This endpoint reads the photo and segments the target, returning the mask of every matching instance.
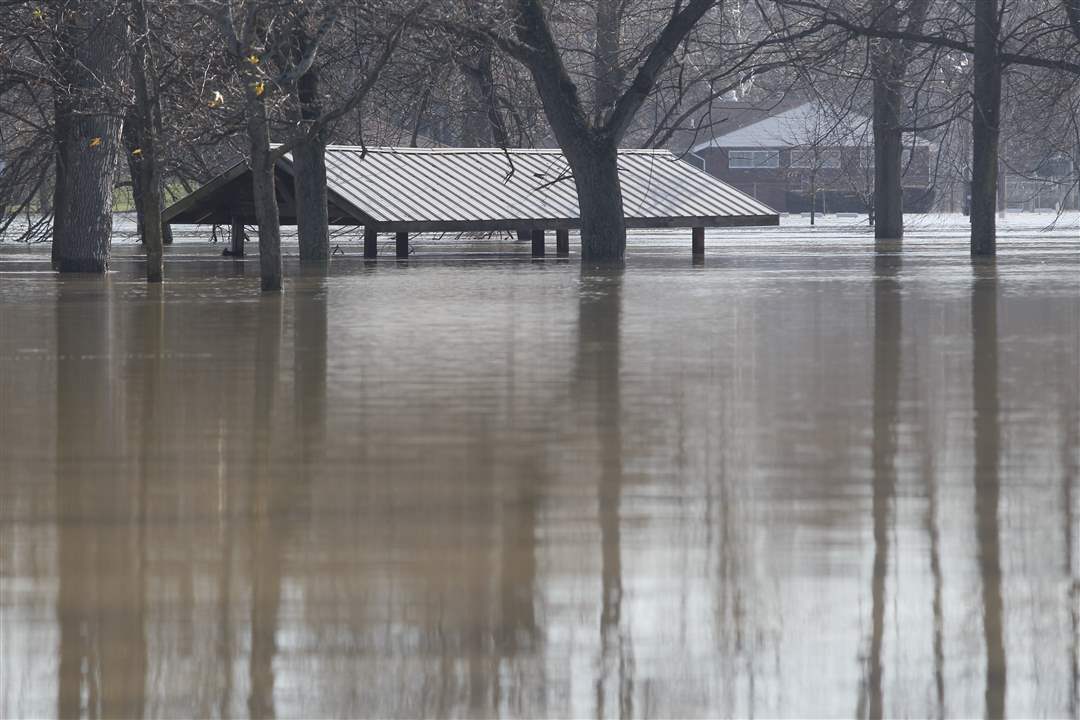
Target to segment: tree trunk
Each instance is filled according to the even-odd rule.
[[[133,20],[138,33],[132,65],[132,77],[136,98],[135,114],[138,122],[138,132],[133,134],[139,144],[131,153],[135,170],[132,174],[134,196],[140,223],[140,232],[146,255],[147,282],[160,283],[163,279],[162,189],[161,174],[157,154],[160,123],[160,112],[156,85],[157,77],[149,47],[150,30],[144,0],[132,0]]]
[[[902,98],[899,86],[889,78],[880,76],[874,78],[873,93],[873,122],[875,173],[874,196],[875,233],[876,239],[899,239],[903,237],[902,168],[902,131],[900,125],[900,114]]]
[[[880,38],[873,41],[871,48],[871,62],[873,82],[873,131],[875,148],[874,221],[876,239],[901,239],[904,232],[902,178],[903,174],[902,151],[903,145],[902,116],[905,104],[902,88],[909,66],[914,48],[912,41]],[[884,30],[895,31],[901,30],[900,21],[902,17],[906,19],[905,31],[916,34],[922,33],[932,0],[911,0],[904,6],[894,0],[875,0],[871,7],[875,25]]]
[[[141,242],[145,242],[143,231],[144,221],[142,207],[139,201],[142,193],[140,168],[135,151],[141,149],[142,142],[141,131],[141,124],[137,108],[131,106],[125,116],[122,137],[123,143],[131,185],[132,204],[136,213],[136,224],[137,234]]]
[[[307,265],[326,265],[330,260],[325,153],[325,135],[321,130],[312,137],[308,132],[312,124],[320,119],[322,113],[319,92],[319,71],[314,65],[298,80],[298,93],[301,117],[302,140],[293,148],[294,184],[297,218],[300,263]]]
[[[565,147],[566,156],[574,175],[580,212],[582,245],[582,260],[588,262],[621,262],[625,256],[626,231],[617,161],[617,151],[613,144],[595,142],[588,146]]]
[[[53,226],[53,256],[55,269],[61,272],[106,272],[110,261],[113,194],[117,156],[121,143],[122,119],[111,105],[111,93],[107,85],[125,74],[127,24],[123,16],[114,8],[96,3],[79,3],[61,8],[62,37],[74,43],[58,69],[66,86],[57,90],[68,93],[68,97],[56,101],[59,112],[56,128],[58,142],[55,211],[60,219]]]
[[[597,0],[595,14],[596,29],[593,59],[594,91],[594,126],[598,127],[602,126],[619,98],[625,78],[620,59],[622,19],[624,0]]]
[[[275,163],[270,147],[269,128],[265,105],[261,97],[257,95],[252,83],[247,83],[247,131],[250,144],[253,196],[258,227],[261,285],[263,291],[276,292],[282,290],[282,262],[280,250],[280,219],[276,195],[274,169]]]
[[[65,93],[58,92],[54,99],[54,141],[55,145],[54,176],[51,213],[53,213],[53,239],[51,249],[51,263],[54,270],[59,270],[62,243],[67,237],[65,220],[68,214],[65,178],[70,161],[71,150],[69,146],[72,120],[70,103]]]
[[[971,194],[971,228],[970,251],[973,256],[990,256],[996,254],[996,217],[998,147],[1000,131],[1001,71],[997,49],[999,33],[998,1],[983,0],[974,4],[975,17],[974,80],[974,103],[972,125],[973,151]]]

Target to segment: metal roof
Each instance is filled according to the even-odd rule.
[[[781,112],[696,145],[691,149],[694,153],[709,148],[782,148],[812,145],[826,145],[832,147],[868,147],[873,145],[872,122],[868,117],[843,109],[836,109],[822,103],[809,102]],[[917,138],[914,134],[905,133],[905,144],[929,145],[927,141]]]
[[[492,230],[532,227],[575,227],[580,224],[575,186],[563,153],[555,149],[441,148],[403,148],[328,146],[326,154],[327,182],[332,210],[330,214],[340,224],[374,224],[383,231]],[[618,160],[627,227],[673,227],[777,224],[777,212],[664,150],[620,150]],[[166,222],[225,222],[215,218],[229,202],[225,186],[247,177],[243,166],[229,171],[165,211]],[[291,160],[287,155],[279,164],[278,171],[291,176]],[[283,223],[296,214],[287,207],[282,210]]]

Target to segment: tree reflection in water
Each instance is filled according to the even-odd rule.
[[[874,548],[871,590],[872,604],[871,637],[869,647],[867,693],[868,708],[864,709],[860,701],[859,717],[867,712],[872,719],[884,717],[882,652],[886,601],[886,582],[890,551],[889,542],[897,478],[896,467],[901,358],[902,304],[899,274],[902,268],[902,257],[899,242],[879,242],[875,258],[873,361],[872,482],[872,517]]]
[[[976,261],[972,283],[971,314],[974,417],[974,468],[976,537],[979,568],[982,585],[983,623],[986,658],[985,712],[988,718],[1004,718],[1007,674],[1003,634],[1002,580],[1001,574],[999,519],[1000,489],[1000,449],[1001,445],[998,358],[998,287],[996,263],[992,259]]]
[[[115,355],[114,309],[109,278],[92,282],[79,278],[60,281],[56,306],[57,358],[56,417],[57,437],[56,494],[58,506],[58,596],[59,658],[57,712],[58,717],[141,717],[146,709],[147,640],[145,633],[145,484],[140,481],[140,466],[144,464],[147,447],[138,449],[139,463],[121,466],[125,475],[102,486],[100,460],[122,456],[131,440],[123,435],[122,381],[118,376],[120,358]],[[136,305],[131,330],[152,349],[155,339],[153,314],[161,311],[154,302]],[[148,379],[144,408],[153,406],[157,384]],[[152,441],[150,435],[135,436],[134,443]]]
[[[607,717],[606,707],[609,691],[608,684],[611,673],[616,673],[617,682],[616,693],[619,717],[631,717],[633,713],[633,650],[629,629],[622,624],[623,581],[620,510],[623,476],[623,449],[621,425],[620,369],[620,344],[623,267],[583,267],[581,272],[576,369],[577,397],[586,406],[581,409],[594,414],[599,456],[599,470],[597,507],[600,536],[601,573],[600,654],[600,668],[595,684],[597,718]]]

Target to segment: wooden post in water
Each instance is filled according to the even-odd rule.
[[[364,258],[376,258],[378,253],[378,240],[377,227],[373,224],[364,225]]]
[[[704,227],[692,227],[692,254],[696,257],[703,257],[705,253],[705,244]]]
[[[532,249],[532,257],[537,258],[545,256],[545,229],[534,229],[531,231]]]
[[[556,229],[556,255],[559,257],[568,257],[570,253],[569,246],[569,229]]]
[[[400,231],[396,233],[396,254],[397,258],[407,258],[409,254],[408,232]]]
[[[230,254],[235,257],[243,257],[245,254],[244,239],[244,225],[241,219],[234,216],[231,220],[231,243]]]

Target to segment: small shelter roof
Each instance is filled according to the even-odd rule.
[[[577,227],[580,223],[576,192],[565,157],[560,150],[477,148],[364,148],[352,146],[329,146],[326,153],[329,217],[332,225],[375,225],[382,231],[470,231],[507,230],[535,227]],[[778,213],[751,197],[682,161],[666,150],[620,150],[618,159],[624,208],[628,227],[663,227],[777,225]],[[228,223],[233,216],[251,225],[255,220],[250,184],[250,169],[240,163],[164,210],[165,223]],[[296,212],[292,192],[292,160],[288,154],[277,163],[277,185],[282,224],[295,224]]]

